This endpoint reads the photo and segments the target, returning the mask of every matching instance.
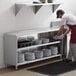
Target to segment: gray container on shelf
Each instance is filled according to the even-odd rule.
[[[52,56],[51,55],[51,49],[42,49],[44,57]]]
[[[35,60],[35,54],[32,52],[26,52],[25,55],[25,59],[26,61]]]
[[[35,57],[36,59],[43,58],[43,51],[39,51],[38,50],[34,51],[35,55]]]
[[[28,40],[25,38],[27,37],[20,37],[18,40],[19,42]]]
[[[42,43],[49,43],[49,41],[50,43],[49,38],[40,38],[42,41]]]
[[[27,40],[32,41],[35,39],[33,36],[27,36]]]
[[[42,44],[42,40],[38,39],[34,40],[32,43],[35,45]]]
[[[57,55],[58,53],[58,47],[54,46],[52,46],[50,47],[52,55]]]
[[[18,53],[18,63],[21,63],[25,61],[24,53]]]

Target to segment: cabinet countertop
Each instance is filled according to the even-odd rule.
[[[50,28],[51,27],[47,27],[43,28],[40,28],[28,29],[21,30],[12,32],[5,33],[7,34],[14,35],[18,37],[25,35],[29,35],[41,33],[47,32],[58,31],[60,29],[58,27],[54,27]]]

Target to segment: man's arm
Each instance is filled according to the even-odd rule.
[[[61,35],[63,33],[64,25],[61,25],[57,34],[57,36]]]
[[[64,36],[68,34],[71,30],[70,28],[65,31],[65,33],[63,33],[64,25],[60,25],[62,26],[60,27],[58,32],[57,35],[58,36],[62,34],[64,35]]]
[[[70,28],[68,29],[63,33],[64,25],[62,25],[59,29],[58,33],[57,33],[55,37],[54,35],[54,39],[63,39],[65,35],[66,36],[71,30]]]
[[[65,33],[62,35],[66,36],[71,30],[70,27],[69,29],[67,29]]]

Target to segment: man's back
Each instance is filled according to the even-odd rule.
[[[71,14],[64,14],[62,17],[62,22],[63,24],[66,23],[64,24],[76,25],[76,16],[75,16]]]

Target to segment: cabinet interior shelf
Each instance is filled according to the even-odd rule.
[[[57,41],[53,42],[42,44],[30,46],[29,47],[19,48],[18,51],[24,50],[37,47],[48,45],[60,43],[62,41]]]
[[[19,66],[20,65],[27,64],[39,61],[52,58],[60,56],[63,56],[60,54],[56,54],[58,55],[53,55],[48,57],[44,57],[42,58],[29,61],[27,61],[20,63],[16,64]]]
[[[53,12],[57,9],[60,4],[61,3],[37,3],[39,4],[35,3],[27,3],[23,2],[19,2],[15,4],[15,15],[17,15],[17,14],[21,9],[22,8],[25,6],[32,7],[34,8],[35,15],[37,13],[39,9],[43,6],[52,6],[52,10]]]

